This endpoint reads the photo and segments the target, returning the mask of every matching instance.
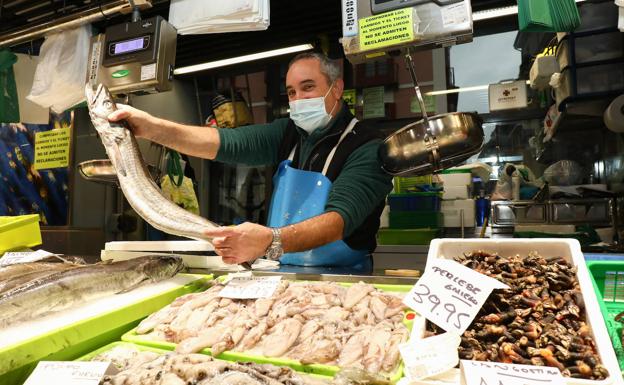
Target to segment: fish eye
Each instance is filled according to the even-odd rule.
[[[112,103],[109,101],[105,101],[104,104],[105,107],[108,108],[112,108]]]

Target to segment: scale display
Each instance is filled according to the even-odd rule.
[[[143,50],[148,48],[150,39],[149,36],[145,36],[141,37],[112,43],[109,44],[109,55],[114,56],[130,53]]]

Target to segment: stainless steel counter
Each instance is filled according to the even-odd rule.
[[[384,270],[380,269],[374,270],[372,274],[363,275],[355,274],[345,268],[319,267],[289,266],[284,265],[277,269],[273,270],[258,270],[254,271],[254,275],[263,276],[280,275],[289,280],[327,281],[348,282],[357,282],[362,281],[377,284],[412,285],[417,281],[417,278],[407,277],[394,277],[384,275]],[[213,274],[217,276],[225,275],[232,272],[224,270],[214,270],[191,268],[188,272],[203,274]]]

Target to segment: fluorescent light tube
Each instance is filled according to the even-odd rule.
[[[473,21],[477,21],[513,15],[518,13],[518,6],[509,6],[507,7],[498,8],[487,10],[473,12]],[[575,0],[578,4],[587,0]]]
[[[443,90],[426,92],[425,95],[430,96],[442,95],[454,93],[467,92],[474,91],[487,90],[489,87],[489,85],[478,85],[480,86],[462,87],[460,88]],[[530,84],[530,80],[526,80],[526,84]]]
[[[312,44],[303,44],[299,45],[293,46],[267,51],[220,60],[184,67],[174,69],[174,75],[178,75],[201,71],[240,63],[258,60],[270,57],[289,54],[309,50],[314,48]]]

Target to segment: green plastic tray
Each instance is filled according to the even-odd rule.
[[[442,212],[436,211],[389,211],[389,228],[398,229],[430,228],[442,227],[443,223],[443,216]]]
[[[624,371],[624,349],[622,345],[621,336],[623,324],[614,320],[615,316],[624,310],[624,261],[586,261],[598,300],[603,317],[619,363],[620,369]]]
[[[286,366],[300,372],[315,374],[323,376],[332,377],[341,369],[340,367],[320,364],[311,364],[305,365],[296,360],[283,358],[275,358],[230,351],[225,351],[216,357],[217,358],[230,361],[247,362],[252,362],[262,364],[267,363],[279,366]],[[136,328],[134,328],[121,337],[122,341],[170,351],[175,349],[176,344],[170,342],[146,340],[136,333]],[[406,293],[413,287],[409,285],[373,284],[374,287],[385,292]],[[403,365],[402,360],[395,372],[391,374],[390,379],[391,383],[396,383],[403,375]],[[404,322],[410,331],[413,323],[414,312],[410,311],[405,311]],[[210,347],[201,351],[202,354],[212,355]],[[350,287],[353,283],[338,283],[346,287]],[[225,279],[224,275],[216,279]]]
[[[212,275],[194,275],[197,279],[183,286],[177,287],[127,306],[115,309],[107,313],[71,324],[45,334],[34,337],[16,344],[0,347],[0,384],[22,384],[40,360],[54,360],[61,361],[72,360],[101,346],[120,339],[122,334],[135,327],[141,319],[170,303],[176,298],[182,295],[200,290],[208,280],[212,279]]]
[[[379,230],[377,236],[379,244],[384,245],[428,245],[433,239],[437,237],[439,233],[439,229],[424,228],[420,229],[392,229],[384,228]]]
[[[104,346],[75,360],[78,361],[89,361],[93,359],[97,355],[113,349],[119,346],[123,346],[131,348],[135,348],[140,351],[149,351],[163,354],[172,352],[170,350],[166,350],[138,344],[127,342],[121,341],[117,341]],[[305,374],[316,378],[327,380],[329,382],[331,379],[331,377],[319,375],[313,373],[309,373]]]

